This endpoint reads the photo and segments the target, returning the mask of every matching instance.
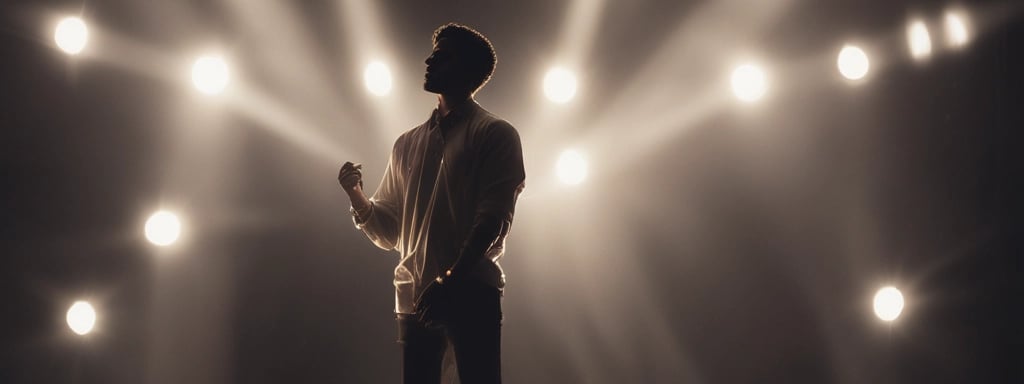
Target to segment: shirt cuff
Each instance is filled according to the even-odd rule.
[[[371,201],[370,207],[367,211],[365,215],[360,215],[357,210],[350,206],[350,211],[353,217],[353,222],[356,228],[362,230],[368,220],[372,217],[374,210],[374,206]]]

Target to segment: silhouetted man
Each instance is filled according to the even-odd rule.
[[[434,31],[432,52],[426,60],[425,90],[438,95],[438,105],[426,122],[402,134],[396,141],[382,181],[371,200],[364,195],[359,164],[345,163],[338,174],[339,182],[350,197],[354,223],[379,248],[399,251],[401,259],[395,270],[396,309],[403,360],[403,383],[439,383],[444,353],[449,343],[453,348],[460,379],[463,384],[501,383],[500,360],[501,300],[505,277],[498,262],[504,253],[504,242],[511,226],[516,199],[526,184],[521,145],[517,131],[507,122],[486,111],[472,97],[491,77],[497,60],[490,41],[474,29],[458,24],[446,24]]]

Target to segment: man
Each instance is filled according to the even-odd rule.
[[[472,97],[492,76],[497,59],[489,39],[467,26],[451,23],[439,27],[433,34],[433,51],[426,60],[425,90],[438,95],[438,105],[426,122],[402,134],[395,142],[384,177],[371,200],[363,192],[360,164],[345,163],[338,174],[339,182],[349,196],[354,222],[378,248],[399,251],[401,259],[395,270],[396,308],[402,354],[404,383],[440,383],[442,359],[448,344],[452,346],[462,384],[501,383],[500,356],[501,300],[505,277],[498,262],[504,252],[504,243],[512,222],[516,199],[526,184],[519,133],[508,123],[483,109]]]

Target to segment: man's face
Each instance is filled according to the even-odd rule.
[[[468,81],[466,78],[466,71],[461,66],[453,46],[446,38],[441,38],[435,45],[431,54],[425,61],[426,67],[426,71],[424,81],[424,90],[433,93],[441,94],[448,93],[455,93],[468,88]]]

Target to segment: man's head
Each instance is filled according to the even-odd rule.
[[[431,54],[425,61],[427,66],[424,83],[424,89],[429,92],[440,94],[466,94],[471,95],[481,88],[490,78],[494,71],[496,63],[496,55],[493,47],[488,39],[472,28],[454,23],[448,23],[435,30],[433,36],[433,50]]]

